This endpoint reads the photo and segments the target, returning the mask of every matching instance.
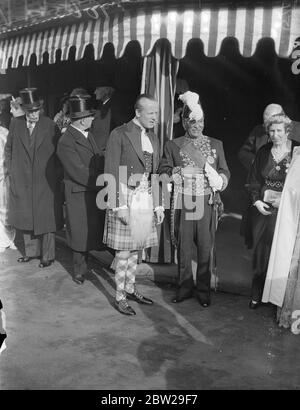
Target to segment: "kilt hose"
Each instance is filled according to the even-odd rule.
[[[135,276],[137,267],[138,253],[136,252],[132,252],[127,260],[123,259],[117,258],[115,275],[116,291],[116,299],[118,302],[123,299],[126,299],[126,293],[130,293],[130,294],[134,293],[135,289]]]
[[[129,225],[122,223],[118,217],[116,212],[111,210],[107,210],[106,214],[103,241],[107,246],[117,251],[130,251],[130,256],[126,259],[122,259],[116,254],[115,272],[116,298],[117,302],[126,299],[126,293],[134,293],[135,289],[135,277],[137,268],[138,256],[137,250],[158,245],[158,240],[156,226],[154,217],[153,216],[152,230],[144,245],[142,247],[135,242],[131,235],[131,230]]]

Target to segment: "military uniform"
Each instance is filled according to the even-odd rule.
[[[164,153],[159,170],[159,174],[166,174],[171,177],[174,184],[171,211],[171,228],[173,243],[177,246],[178,268],[178,297],[182,299],[191,295],[194,287],[191,262],[192,258],[192,241],[197,245],[197,265],[196,284],[197,296],[201,302],[210,302],[210,294],[211,267],[216,225],[216,220],[221,203],[218,191],[212,189],[204,169],[207,163],[222,177],[223,183],[221,190],[224,190],[227,186],[230,175],[224,154],[222,141],[203,136],[196,138],[185,136],[166,142]],[[188,166],[201,168],[201,172],[189,179],[185,178],[181,170]],[[197,209],[191,210],[189,205],[197,202],[199,214],[196,214]]]

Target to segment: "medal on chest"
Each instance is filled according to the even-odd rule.
[[[196,139],[193,143],[196,149],[200,151],[210,165],[214,164],[215,160],[217,156],[216,151],[216,149],[212,149],[210,143],[209,139],[206,137],[204,137],[200,139]]]

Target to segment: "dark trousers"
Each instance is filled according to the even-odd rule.
[[[192,262],[193,242],[196,246],[197,250],[196,292],[199,299],[204,302],[210,300],[210,284],[211,280],[210,261],[214,235],[212,223],[213,209],[212,205],[208,205],[209,196],[204,196],[202,204],[203,208],[203,216],[194,220],[187,220],[188,214],[191,216],[192,211],[187,209],[183,202],[182,209],[175,210],[175,235],[177,238],[178,278],[178,296],[184,296],[193,292],[194,284],[192,270]]]
[[[84,276],[87,272],[87,266],[88,252],[81,252],[73,250],[73,260],[74,276]]]
[[[253,271],[254,273],[252,283],[252,300],[259,302],[261,301],[263,291],[265,283],[266,276],[269,260],[272,244],[273,236],[275,228],[276,222],[277,212],[272,213],[274,214],[268,216],[264,216],[260,214],[256,215],[254,230],[254,235],[255,243],[254,241],[253,260]]]
[[[263,290],[264,288],[266,276],[266,271],[265,271],[258,274],[256,274],[253,276],[252,285],[252,293],[251,291],[252,296],[251,298],[252,300],[257,302],[261,302]]]
[[[39,257],[43,261],[50,261],[55,259],[55,233],[51,232],[52,233],[47,233],[40,235],[34,235],[34,233],[30,231],[21,231],[23,236],[25,252],[25,256],[30,257]]]

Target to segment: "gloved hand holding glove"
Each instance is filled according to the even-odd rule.
[[[213,190],[217,191],[221,190],[221,189],[223,185],[223,180],[216,170],[207,163],[206,162],[204,170],[210,185]]]

